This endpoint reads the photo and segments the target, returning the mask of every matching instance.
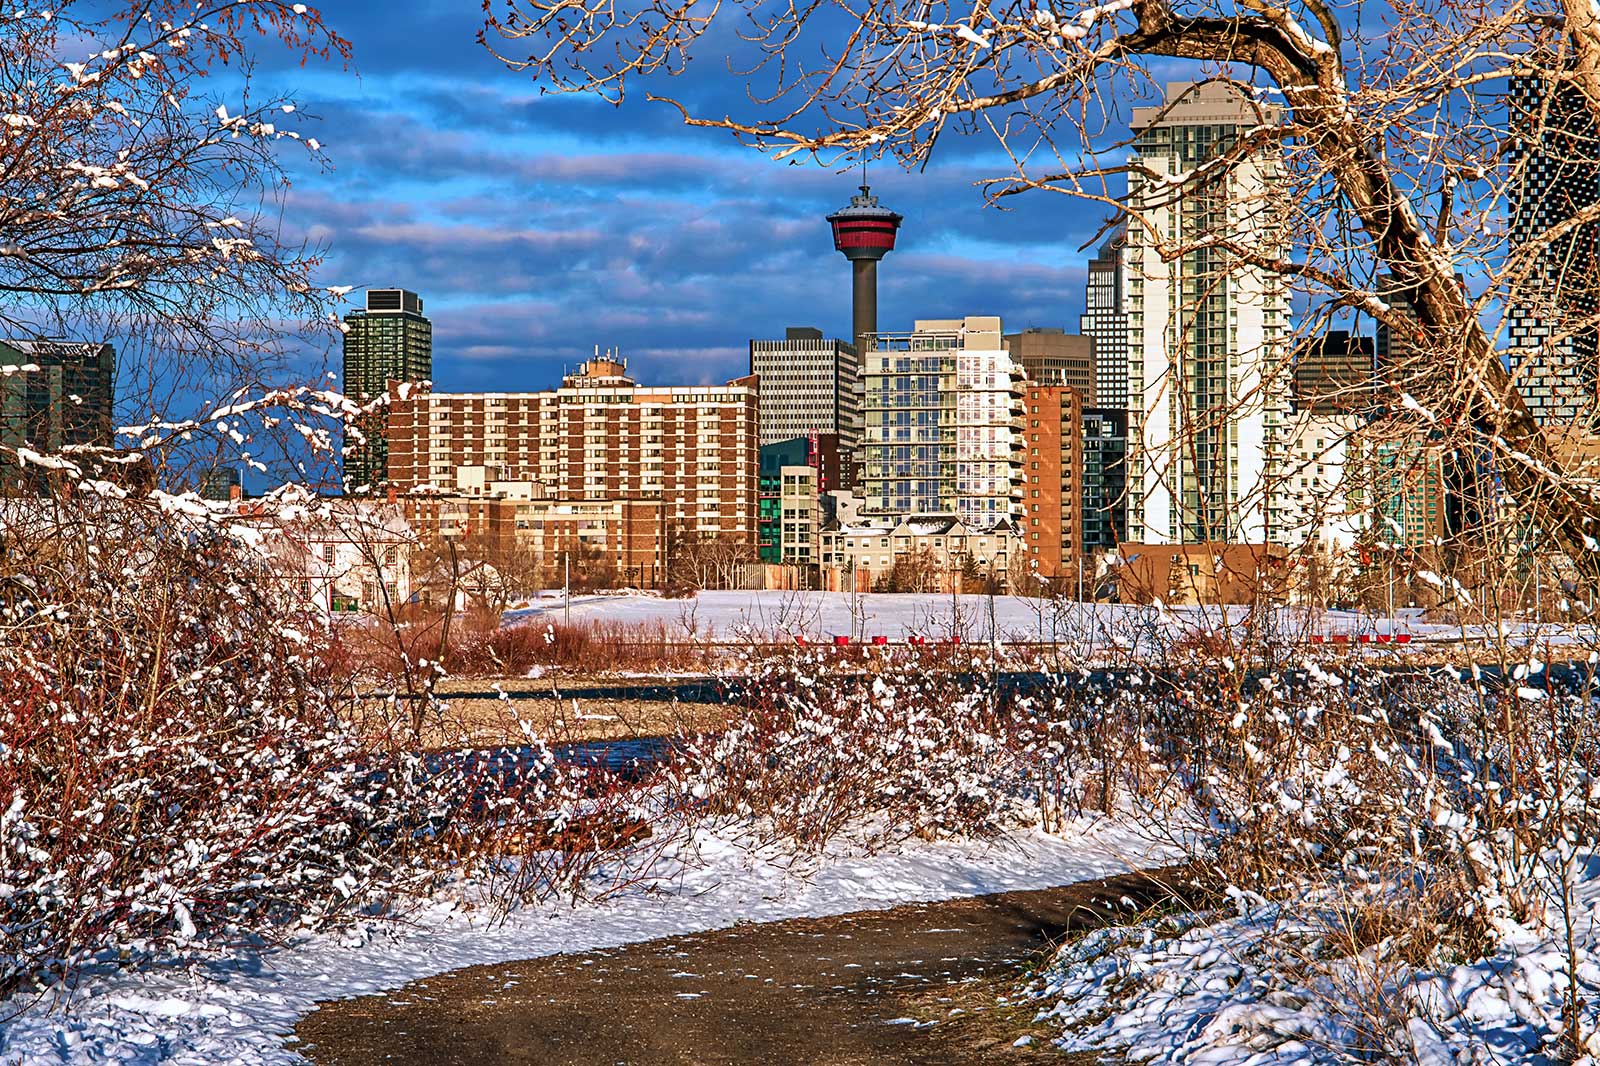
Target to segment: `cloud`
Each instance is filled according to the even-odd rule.
[[[436,382],[441,389],[543,389],[596,347],[621,349],[642,381],[719,381],[744,372],[748,340],[803,323],[844,335],[849,325],[849,272],[822,218],[856,191],[857,173],[782,164],[713,135],[683,127],[672,109],[540,95],[525,77],[510,73],[472,41],[480,16],[475,5],[436,5],[398,20],[373,4],[355,4],[338,14],[356,47],[360,77],[323,70],[307,76],[304,95],[335,164],[327,173],[297,173],[286,216],[291,233],[327,247],[326,284],[410,288],[422,294],[434,325]],[[1001,314],[1009,329],[1037,325],[1075,326],[1082,302],[1084,254],[1076,249],[1096,232],[1104,211],[1059,195],[1033,194],[1009,202],[1016,210],[984,208],[980,181],[1009,172],[1008,160],[975,139],[937,155],[924,173],[875,164],[869,172],[873,190],[906,218],[899,246],[880,271],[880,322],[884,329],[909,329],[914,318]],[[717,64],[703,64],[682,86],[713,101],[733,83]]]

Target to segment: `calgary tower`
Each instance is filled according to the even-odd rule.
[[[853,339],[859,353],[865,353],[865,335],[877,332],[877,264],[895,245],[896,235],[903,216],[880,206],[867,184],[862,184],[858,195],[851,197],[850,205],[826,217],[832,228],[835,248],[851,261],[853,279]]]

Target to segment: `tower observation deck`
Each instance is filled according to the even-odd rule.
[[[832,228],[835,248],[852,262],[853,324],[853,339],[859,354],[865,350],[865,336],[877,331],[877,263],[894,248],[902,216],[881,206],[868,185],[862,184],[858,195],[851,197],[850,205],[826,217]]]

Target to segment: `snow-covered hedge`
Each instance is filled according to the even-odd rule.
[[[841,664],[822,655],[797,654],[785,661],[763,660],[748,683],[747,710],[724,733],[688,743],[677,771],[687,796],[715,815],[747,818],[778,841],[802,851],[817,851],[845,830],[881,843],[907,836],[993,836],[1020,824],[1040,824],[1049,830],[1086,809],[1107,809],[1122,795],[1139,792],[1151,766],[1138,743],[1127,744],[1114,699],[1102,693],[1074,691],[1067,680],[1023,696],[1006,691],[991,670],[954,668],[936,656],[899,655],[864,664]]]
[[[146,503],[28,502],[0,514],[0,996],[33,981],[58,979],[90,961],[127,962],[282,934],[298,925],[341,920],[523,851],[546,853],[541,865],[518,876],[519,895],[551,891],[584,873],[582,832],[569,824],[574,811],[593,809],[587,782],[600,772],[559,766],[538,744],[511,767],[459,755],[417,753],[403,725],[390,735],[381,716],[354,721],[326,629],[292,614],[251,548],[204,517],[174,515]]]
[[[1186,779],[1198,814],[1195,860],[1222,895],[1216,908],[1154,919],[1146,925],[1097,933],[1064,949],[1037,990],[1073,1048],[1137,1048],[1147,1061],[1229,1063],[1574,1061],[1600,1052],[1599,973],[1591,959],[1600,925],[1600,861],[1592,854],[1600,805],[1592,678],[1580,667],[1547,684],[1544,663],[1508,663],[1492,680],[1479,671],[1397,671],[1348,660],[1263,676],[1219,664],[1210,681],[1172,688],[1159,697],[1165,726],[1156,739]]]

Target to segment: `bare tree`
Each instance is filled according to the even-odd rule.
[[[1369,438],[1431,441],[1457,465],[1484,467],[1487,480],[1564,552],[1590,590],[1600,583],[1589,483],[1566,477],[1558,449],[1524,400],[1525,368],[1551,358],[1561,343],[1595,333],[1595,301],[1556,300],[1549,339],[1506,338],[1507,309],[1550,299],[1550,259],[1600,219],[1600,203],[1575,203],[1512,243],[1505,225],[1540,129],[1572,132],[1576,112],[1591,131],[1600,108],[1600,22],[1589,4],[1387,2],[1346,7],[1315,0],[1284,6],[1253,0],[1114,0],[1096,5],[1031,1],[836,0],[813,5],[697,4],[652,0],[621,6],[596,0],[509,0],[489,5],[484,39],[492,51],[551,91],[591,93],[620,104],[635,87],[676,109],[687,125],[724,131],[777,158],[811,157],[831,166],[855,157],[891,155],[907,166],[924,166],[947,133],[981,133],[994,137],[1009,168],[986,185],[991,203],[1035,189],[1095,200],[1168,263],[1200,253],[1278,281],[1307,309],[1298,322],[1308,336],[1352,311],[1369,315],[1407,341],[1404,363],[1385,367],[1385,396]],[[1149,100],[1156,69],[1232,85],[1257,120],[1186,173],[1161,174],[1133,155],[1122,100]],[[1182,198],[1194,203],[1265,156],[1279,171],[1253,207],[1257,224],[1241,227],[1238,213],[1183,240],[1170,238],[1160,213]],[[696,58],[724,50],[750,101],[739,114],[665,87]],[[1539,86],[1534,132],[1512,132],[1508,88],[1529,78]],[[1557,285],[1593,292],[1593,264],[1572,263]],[[1598,159],[1592,133],[1566,139],[1569,162]]]
[[[321,253],[282,235],[285,150],[320,166],[323,152],[291,97],[256,91],[255,56],[262,42],[276,42],[300,60],[349,58],[349,47],[306,5],[259,0],[106,2],[72,0],[40,11],[16,8],[0,18],[0,331],[23,340],[60,336],[116,344],[124,420],[149,431],[134,434],[134,443],[158,459],[201,451],[210,440],[235,461],[247,435],[258,463],[270,431],[287,429],[282,417],[242,434],[230,416],[232,407],[273,391],[287,355],[300,352],[317,323],[331,335],[330,292],[313,283]],[[291,430],[290,448],[305,457],[304,442]]]

